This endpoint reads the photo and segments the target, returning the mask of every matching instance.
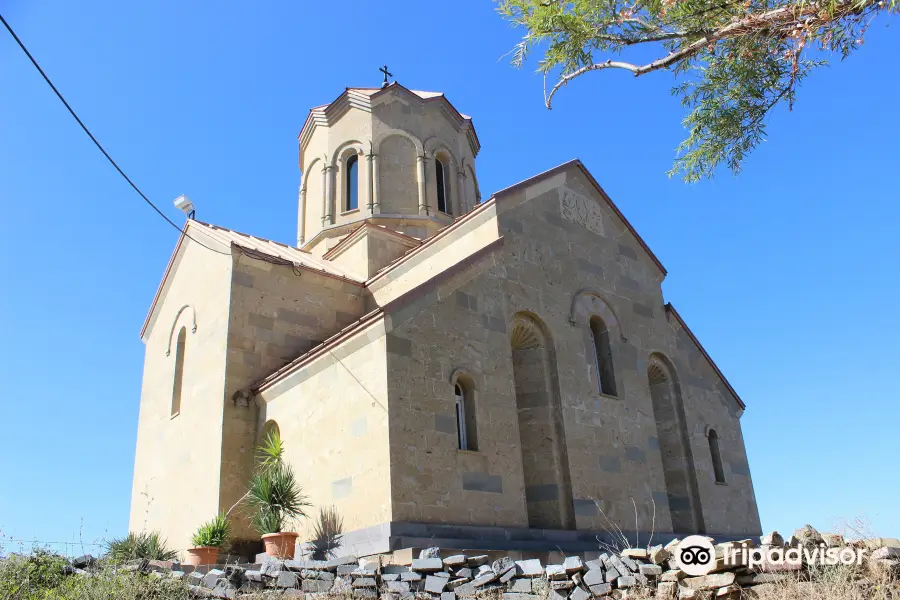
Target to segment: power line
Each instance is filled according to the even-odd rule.
[[[163,213],[137,186],[119,166],[85,125],[56,87],[2,15],[0,13],[0,20],[40,74],[82,129],[88,135],[91,140],[118,172],[151,208],[168,223],[186,237],[201,246],[213,252],[224,255],[230,255],[230,253],[222,252],[206,245],[188,235],[185,230],[180,227]]]

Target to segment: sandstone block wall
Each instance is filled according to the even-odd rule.
[[[222,404],[225,386],[226,338],[228,329],[231,257],[215,255],[186,239],[175,259],[173,276],[160,298],[161,308],[147,333],[129,527],[130,531],[160,530],[174,548],[188,547],[190,535],[196,527],[218,511],[222,429]],[[181,327],[186,328],[181,410],[175,417],[171,414],[177,337]]]
[[[569,529],[586,533],[606,528],[609,519],[628,529],[649,530],[654,512],[657,531],[743,535],[759,533],[759,522],[739,420],[743,409],[661,294],[662,271],[580,169],[571,165],[531,184],[511,189],[364,286],[239,253],[219,258],[187,244],[148,335],[131,520],[132,529],[158,529],[180,548],[196,526],[242,497],[253,466],[253,449],[269,420],[277,423],[313,508],[335,504],[355,538],[406,539],[416,524],[473,526],[473,533]],[[386,313],[327,352],[250,396],[249,387],[377,308]],[[187,317],[196,318],[197,333],[186,333],[183,410],[170,417],[174,362],[164,353]],[[477,438],[471,449],[458,449],[454,387],[460,381],[471,391]],[[594,316],[604,321],[616,393],[600,393],[597,352],[589,323]],[[709,443],[710,430],[717,433],[724,481],[717,481]],[[257,537],[243,520],[237,520],[235,537]]]
[[[388,448],[388,401],[384,325],[379,321],[330,353],[317,359],[260,394],[262,400],[261,421],[275,421],[286,444],[286,458],[296,471],[311,505],[309,516],[315,517],[320,507],[334,506],[343,518],[345,531],[361,530],[391,520],[390,470]],[[298,524],[302,541],[310,538],[311,519]]]
[[[391,315],[393,326],[388,345],[389,389],[393,414],[391,437],[394,520],[517,526],[528,522],[520,438],[509,327],[517,314],[534,315],[544,325],[555,353],[564,437],[577,528],[602,530],[604,523],[594,499],[614,522],[633,524],[632,496],[640,508],[639,529],[649,529],[654,502],[658,529],[672,531],[671,507],[677,512],[687,503],[709,533],[758,533],[759,524],[739,423],[740,407],[691,340],[664,308],[660,285],[663,274],[604,203],[584,210],[589,219],[566,216],[565,196],[591,199],[598,192],[574,168],[539,187],[520,191],[498,201],[498,230],[505,237],[501,249],[418,297],[404,313]],[[451,374],[462,368],[475,379],[479,452],[458,451],[455,437],[445,426],[455,407]],[[685,417],[678,423],[656,423],[648,375],[651,357],[665,357],[676,379]],[[613,331],[611,348],[617,383],[616,396],[599,393],[587,320],[592,309],[603,316]],[[685,443],[674,449],[684,463],[684,477],[697,480],[682,497],[667,495],[658,427],[682,427]],[[706,432],[711,427],[717,431],[727,472],[725,485],[715,484]],[[529,490],[533,494],[556,494],[549,488]]]
[[[246,492],[246,485],[253,468],[253,449],[259,442],[261,428],[257,405],[247,396],[238,399],[234,397],[251,385],[360,318],[364,309],[363,291],[359,285],[306,271],[297,272],[290,266],[275,264],[240,254],[235,263],[231,289],[228,329],[228,352],[222,446],[221,483],[221,504],[226,510]],[[285,437],[289,447],[305,445],[309,440],[303,436],[296,438]],[[256,537],[243,522],[235,534]],[[316,447],[312,446],[309,451],[316,452]]]

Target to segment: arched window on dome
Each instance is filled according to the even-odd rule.
[[[448,201],[448,191],[446,179],[446,171],[445,166],[440,158],[435,158],[435,164],[437,191],[437,206],[439,211],[449,214],[452,214]]]
[[[358,154],[353,154],[346,160],[345,177],[345,187],[346,193],[345,206],[344,211],[356,210],[358,207]]]
[[[719,440],[717,432],[713,429],[709,429],[708,435],[707,435],[716,483],[722,484],[726,483],[724,471],[719,446]]]

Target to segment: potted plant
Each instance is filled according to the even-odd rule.
[[[200,526],[193,535],[191,540],[194,547],[187,549],[187,556],[184,564],[196,566],[203,565],[216,564],[219,552],[228,539],[230,527],[227,515],[219,513],[216,517]]]
[[[294,557],[297,533],[285,530],[297,519],[306,516],[302,508],[309,506],[291,466],[284,461],[284,449],[278,430],[272,430],[266,437],[262,445],[257,448],[258,465],[250,482],[246,498],[251,511],[251,524],[262,537],[267,555],[289,560]]]

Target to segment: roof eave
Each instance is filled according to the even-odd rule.
[[[172,272],[176,259],[184,244],[184,239],[192,239],[188,234],[189,229],[193,228],[195,221],[190,218],[185,225],[180,235],[173,252],[170,257],[163,275],[147,314],[143,323],[140,333],[141,340],[146,344],[146,334],[167,282]],[[216,243],[222,243],[217,241]]]
[[[674,307],[670,301],[665,306],[665,310],[673,315],[697,347],[719,377],[733,396],[742,410],[746,410],[746,405],[737,393],[719,368],[700,342]]]

